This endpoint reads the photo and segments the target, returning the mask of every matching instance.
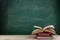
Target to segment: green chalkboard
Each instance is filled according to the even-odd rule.
[[[55,26],[56,28],[56,32],[59,33],[60,33],[58,30],[59,30],[58,25],[57,27],[58,24],[57,23],[58,19],[57,21],[57,17],[56,13],[57,15],[56,9],[55,5],[56,7],[55,3],[56,5],[55,0],[4,0],[6,1],[2,1],[2,9],[3,17],[2,15],[3,27],[3,32],[1,33],[6,34],[31,34],[32,30],[34,29],[33,26],[36,25],[44,27],[47,25],[51,25],[51,24]]]

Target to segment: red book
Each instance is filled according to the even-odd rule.
[[[48,32],[40,32],[36,34],[37,36],[42,37],[48,37],[52,36],[52,33]]]

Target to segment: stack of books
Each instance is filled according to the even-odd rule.
[[[41,32],[37,34],[37,39],[40,40],[52,40],[53,38],[51,33],[47,32]]]

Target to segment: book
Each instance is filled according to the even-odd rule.
[[[53,37],[37,37],[37,40],[53,40]]]
[[[50,26],[47,26],[43,28],[39,26],[33,26],[38,29],[33,30],[32,34],[36,34],[38,36],[43,36],[43,37],[55,35],[56,33],[54,29],[55,27],[52,25],[48,25]]]

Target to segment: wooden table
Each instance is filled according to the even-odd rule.
[[[38,40],[36,39],[35,39],[32,37],[36,35],[0,35],[0,40]],[[52,36],[55,38],[52,40],[60,40],[60,35],[59,35]]]

